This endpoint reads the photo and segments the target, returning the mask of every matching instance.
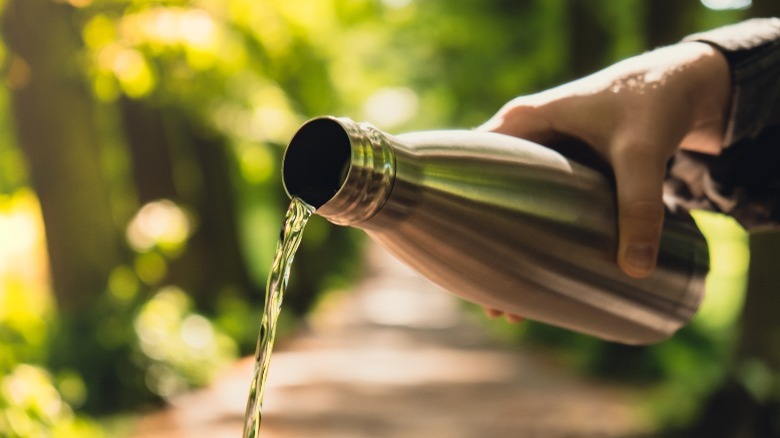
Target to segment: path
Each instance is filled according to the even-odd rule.
[[[537,354],[491,341],[470,315],[464,314],[455,298],[423,280],[378,249],[371,249],[367,276],[351,292],[332,298],[309,324],[306,331],[284,345],[278,345],[273,356],[264,406],[263,438],[396,438],[439,437],[456,438],[539,437],[640,437],[645,426],[632,409],[632,392],[603,383],[588,382],[570,375]],[[207,438],[240,437],[245,399],[253,363],[247,359],[234,365],[213,387],[177,398],[170,409],[141,419],[133,438]]]

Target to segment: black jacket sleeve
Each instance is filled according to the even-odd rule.
[[[685,41],[699,41],[711,44],[724,54],[731,68],[733,90],[730,116],[725,139],[726,147],[741,140],[756,138],[767,126],[780,124],[780,18],[773,18],[758,18],[696,34],[687,37]]]
[[[701,154],[680,149],[671,160],[665,184],[665,199],[671,210],[707,209],[731,215],[749,230],[765,227],[780,227],[780,17],[751,20],[689,36],[685,41],[701,41],[712,45],[722,52],[730,65],[733,89],[729,119],[723,149],[719,155]]]

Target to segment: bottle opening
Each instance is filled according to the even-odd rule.
[[[318,118],[310,121],[303,125],[293,137],[285,152],[283,164],[283,182],[288,195],[292,197],[298,197],[313,207],[318,208],[327,202],[338,192],[345,180],[350,167],[351,157],[351,149],[350,138],[342,126],[335,120],[328,118]]]

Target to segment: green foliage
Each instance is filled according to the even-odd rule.
[[[60,393],[62,387],[80,385],[66,378],[59,382],[62,386],[58,389],[56,380],[44,368],[24,364],[20,364],[0,379],[0,436],[11,438],[55,437],[68,438],[101,438],[106,436],[96,423],[75,414],[71,408],[63,399]]]
[[[156,292],[154,296],[143,304],[133,321],[134,332],[137,337],[137,357],[145,374],[145,384],[152,392],[164,398],[171,397],[195,386],[205,385],[211,381],[214,371],[236,358],[236,346],[233,340],[220,331],[204,316],[194,312],[192,301],[183,290],[168,286]]]

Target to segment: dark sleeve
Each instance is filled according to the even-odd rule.
[[[780,124],[780,17],[754,19],[689,36],[684,40],[707,42],[722,51],[730,65],[732,76],[733,90],[729,121],[725,139],[726,146],[748,139],[755,139],[767,126]]]

